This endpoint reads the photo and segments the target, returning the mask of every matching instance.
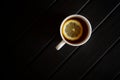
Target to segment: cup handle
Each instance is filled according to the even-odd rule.
[[[65,45],[65,41],[62,40],[56,47],[57,50],[59,50]]]

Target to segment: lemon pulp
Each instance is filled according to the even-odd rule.
[[[63,31],[62,29],[64,37],[69,40],[73,40],[71,41],[76,40],[77,40],[82,36],[83,30],[82,26],[80,22],[76,20],[68,20],[68,22],[67,20],[63,26]]]

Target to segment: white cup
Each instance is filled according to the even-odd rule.
[[[60,26],[60,34],[62,38],[62,40],[56,47],[57,50],[59,50],[66,44],[73,46],[80,46],[86,43],[90,38],[92,32],[92,28],[90,23],[88,19],[85,17],[81,15],[76,14],[72,14],[74,15],[71,15],[65,18],[62,22]],[[85,39],[80,39],[83,40],[77,43],[72,43],[66,40],[64,36],[63,35],[62,30],[64,23],[68,20],[73,18],[77,18],[81,20],[85,23],[87,27],[86,26],[87,30],[85,33],[84,29],[85,29],[84,25],[82,25],[83,29],[83,34],[86,34],[84,38]],[[82,24],[81,21],[80,23]],[[79,37],[82,38],[84,37]]]

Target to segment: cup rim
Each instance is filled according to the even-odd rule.
[[[66,43],[73,46],[79,46],[85,44],[89,39],[92,33],[92,28],[90,23],[88,19],[82,15],[77,14],[74,14],[67,16],[62,22],[60,26],[60,34],[63,40],[64,42],[65,40],[65,44]],[[66,40],[65,39],[62,33],[62,27],[65,21],[73,17],[78,17],[85,21],[88,27],[89,31],[88,30],[88,35],[85,39],[85,40],[82,41],[82,42],[74,44],[75,43],[71,43]]]

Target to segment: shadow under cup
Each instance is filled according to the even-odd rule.
[[[63,40],[68,44],[74,46],[79,46],[87,42],[89,39],[91,35],[91,31],[92,32],[90,21],[89,23],[88,19],[81,15],[72,15],[70,16],[69,16],[63,20],[62,25],[61,23],[60,33]],[[75,20],[79,21],[82,26],[83,30],[82,36],[78,39],[76,40],[69,40],[66,38],[65,37],[63,34],[63,30],[62,32],[63,29],[61,28],[65,27],[63,25],[68,21],[70,20]]]

